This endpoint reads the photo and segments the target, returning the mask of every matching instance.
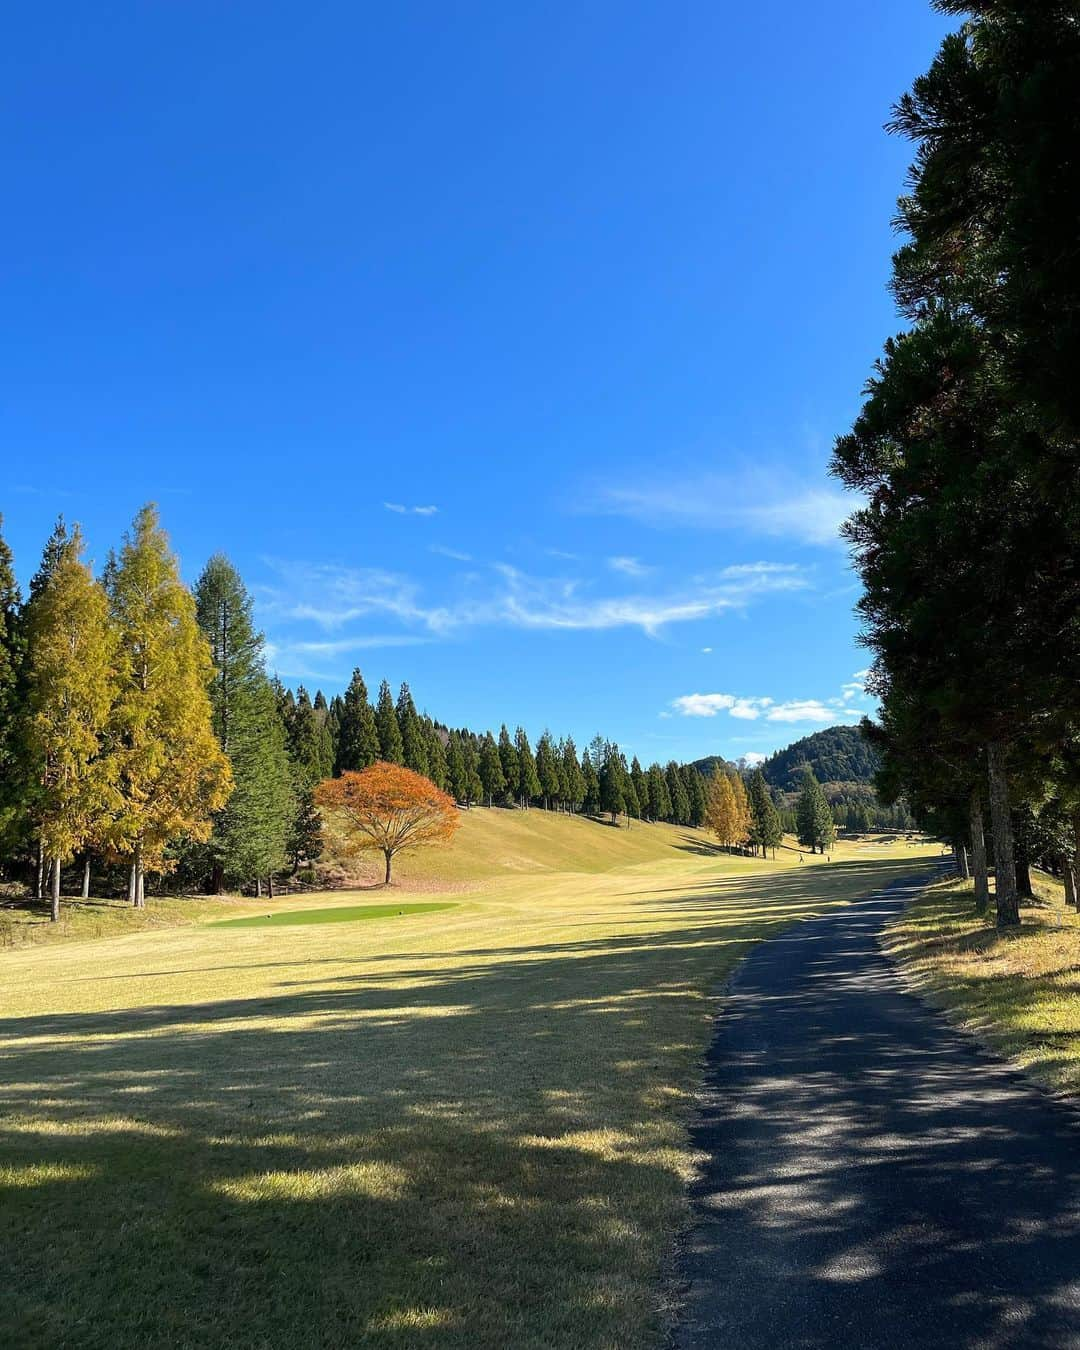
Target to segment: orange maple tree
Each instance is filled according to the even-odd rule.
[[[380,761],[359,772],[345,772],[341,777],[325,780],[315,788],[315,799],[343,853],[381,852],[385,859],[385,884],[390,885],[392,860],[396,853],[431,843],[448,842],[459,824],[459,814],[453,799],[425,777],[406,768]]]

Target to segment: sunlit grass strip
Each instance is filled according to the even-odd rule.
[[[370,905],[287,911],[276,911],[266,914],[218,921],[213,926],[219,928],[257,928],[355,922],[435,912],[455,908],[453,902],[431,902],[427,903]]]

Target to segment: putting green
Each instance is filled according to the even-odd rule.
[[[216,922],[213,927],[240,927],[249,928],[319,924],[362,921],[408,914],[427,913],[456,907],[452,902],[433,902],[427,903],[368,905],[279,912]]]

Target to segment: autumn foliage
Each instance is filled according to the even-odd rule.
[[[385,860],[385,883],[390,884],[392,859],[398,852],[433,843],[448,842],[456,830],[459,817],[454,800],[425,777],[406,768],[380,761],[359,772],[349,772],[318,784],[314,797],[324,816],[325,823],[343,853],[381,852]]]

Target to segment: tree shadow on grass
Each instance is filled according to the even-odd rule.
[[[733,892],[724,879],[670,902],[677,921],[664,931],[547,943],[475,947],[447,969],[443,953],[395,954],[396,970],[359,956],[340,974],[335,958],[299,959],[259,996],[0,1019],[0,1259],[0,1323],[13,1346],[262,1348],[362,1346],[503,1347],[630,1347],[651,1342],[656,1330],[655,1284],[664,1236],[681,1214],[685,1095],[712,1011],[702,993],[751,941],[816,908],[811,876],[772,875]]]

